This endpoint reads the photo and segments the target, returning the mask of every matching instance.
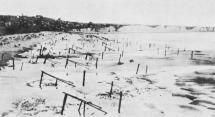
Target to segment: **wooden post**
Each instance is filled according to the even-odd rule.
[[[121,111],[121,107],[122,95],[122,90],[120,93],[120,96],[118,108],[118,113],[122,112]]]
[[[87,60],[88,55],[86,53],[85,60]]]
[[[81,116],[80,110],[81,108],[81,106],[83,102],[81,100],[81,103],[79,105],[78,111]]]
[[[104,53],[104,52],[102,52],[102,59],[103,61]]]
[[[145,75],[146,74],[148,73],[148,65],[146,65]]]
[[[63,115],[63,113],[65,106],[67,98],[67,94],[65,94],[63,102],[62,110],[61,111],[61,115]]]
[[[22,61],[21,68],[21,72],[23,67],[23,63]]]
[[[82,85],[84,88],[85,84],[85,77],[86,71],[84,69],[83,74],[83,81]]]
[[[43,55],[42,54],[42,49],[43,48],[39,49],[39,56]]]
[[[120,54],[118,62],[119,64],[121,61],[121,54]]]
[[[104,50],[105,52],[107,48],[105,44],[105,48]]]
[[[96,70],[98,67],[98,58],[96,58]]]
[[[122,51],[122,58],[124,55],[124,51]]]
[[[46,54],[43,64],[45,64],[48,56]]]
[[[43,87],[41,86],[42,84],[43,72],[43,70],[41,74],[40,84],[39,85],[41,89]]]
[[[136,72],[137,75],[138,73],[138,72],[140,64],[138,64]]]
[[[83,116],[85,117],[85,112],[86,106],[86,102],[84,102],[84,103]]]
[[[178,57],[180,51],[178,47],[177,54]]]
[[[70,47],[68,53],[70,54]]]
[[[191,60],[193,60],[193,57],[194,51],[191,51]]]
[[[66,68],[68,64],[68,55],[67,57],[65,67]]]
[[[113,80],[111,83],[111,88],[109,94],[110,98],[112,96],[113,84]]]
[[[165,48],[165,57],[166,55],[166,46]]]
[[[43,55],[42,54],[42,44],[39,50],[39,56]]]
[[[56,88],[58,84],[58,80],[56,79],[55,86]]]
[[[15,62],[14,58],[12,58],[13,64],[13,70],[15,70]]]
[[[4,59],[4,53],[2,53],[2,62]]]
[[[77,64],[75,61],[75,69],[77,65]]]
[[[36,62],[37,63],[38,62],[38,58],[39,58],[37,55],[35,63]]]
[[[159,48],[157,50],[158,52],[158,56],[159,54]]]

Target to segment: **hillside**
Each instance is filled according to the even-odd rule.
[[[94,32],[104,31],[105,28],[109,30],[105,30],[106,31],[108,32],[117,31],[119,27],[123,26],[122,25],[112,24],[101,24],[89,22],[89,23],[74,22],[64,21],[60,19],[57,19],[57,20],[41,16],[42,15],[31,16],[33,17],[25,16],[20,16],[0,15],[0,35],[12,34],[23,33],[33,33],[43,31],[61,31],[65,32],[70,31],[80,31],[84,29],[89,31]]]
[[[128,25],[130,26],[125,26],[119,29],[119,32],[129,33],[136,32],[140,33],[145,32],[150,32],[155,33],[160,32],[158,33],[163,32],[174,32],[172,33],[181,32],[213,32],[215,31],[215,27],[203,26],[182,26],[166,25]]]

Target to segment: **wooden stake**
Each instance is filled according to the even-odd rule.
[[[23,67],[23,63],[22,61],[21,68],[21,72]]]
[[[38,57],[39,59],[38,55],[35,62],[37,63],[38,61]]]
[[[107,48],[105,44],[105,48],[104,50],[105,52]]]
[[[65,67],[66,68],[68,64],[68,55],[67,57]]]
[[[79,103],[79,107],[78,110],[80,116],[81,114],[80,112],[81,106],[83,102],[81,101],[80,105]]]
[[[122,62],[121,61],[121,54],[120,54],[118,63]]]
[[[61,111],[61,115],[63,115],[63,113],[65,106],[67,98],[67,94],[65,94],[63,102],[62,110]]]
[[[4,59],[4,53],[2,53],[2,62]]]
[[[85,117],[85,112],[86,106],[86,102],[84,102],[84,103],[83,116]]]
[[[138,64],[136,72],[137,75],[138,73],[140,64]]]
[[[39,49],[39,56],[43,55],[42,54],[42,49],[43,48]]]
[[[111,88],[109,94],[110,98],[112,96],[113,84],[113,80],[111,83]]]
[[[166,55],[166,47],[165,49],[165,57]]]
[[[42,70],[41,75],[40,84],[39,85],[41,89],[43,87],[41,86],[42,84],[43,72]]]
[[[158,52],[158,56],[159,54],[159,48],[157,50]]]
[[[46,64],[46,61],[48,57],[46,54],[43,64]]]
[[[84,88],[85,84],[85,77],[86,71],[84,69],[83,74],[83,81],[82,85]]]
[[[178,47],[177,54],[178,57],[180,51]]]
[[[102,59],[103,61],[104,53],[104,52],[102,52]]]
[[[98,66],[98,58],[96,58],[96,70]]]
[[[88,55],[86,53],[85,60],[87,60]]]
[[[15,70],[15,62],[14,58],[12,58],[13,64],[13,70]]]
[[[146,69],[145,74],[149,73],[148,72],[148,65],[146,65]]]
[[[191,51],[191,60],[193,60],[193,57],[194,51]]]
[[[56,79],[55,86],[56,88],[58,84],[58,80]]]
[[[68,53],[70,54],[70,49],[69,47]]]
[[[120,93],[120,96],[118,108],[118,113],[122,112],[121,111],[121,107],[122,95],[122,90]]]

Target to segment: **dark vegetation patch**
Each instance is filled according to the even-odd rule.
[[[206,94],[196,90],[192,88],[180,88],[180,89],[190,92],[190,94],[195,95],[206,95]]]
[[[179,107],[184,109],[189,110],[199,111],[199,110],[191,106],[183,105],[179,105]]]
[[[193,73],[197,74],[206,75],[215,75],[215,72],[203,72],[196,71]]]
[[[193,62],[194,64],[201,65],[215,65],[215,59],[208,60],[200,59],[195,59],[194,57]]]
[[[215,108],[210,107],[206,108],[210,110],[215,110]]]
[[[118,89],[116,89],[112,91],[111,98],[110,96],[110,92],[100,93],[95,96],[99,97],[101,99],[119,99],[120,95],[119,91],[120,93],[120,90]],[[129,90],[125,90],[125,92],[124,90],[122,94],[124,94],[121,96],[126,97],[134,97],[132,94],[131,95]]]
[[[154,84],[155,82],[147,78],[146,77],[145,75],[141,77],[137,77],[137,79],[145,80],[146,81],[150,83],[148,84]]]
[[[13,104],[13,108],[19,111],[19,114],[22,114],[28,116],[35,116],[40,113],[49,111],[53,111],[55,114],[59,114],[61,109],[61,107],[53,106],[46,106],[46,99],[39,97],[37,98],[33,98],[23,99],[19,99],[12,103]]]
[[[197,97],[191,95],[185,94],[179,94],[173,93],[172,96],[174,96],[186,98],[192,100],[196,99]]]
[[[200,85],[215,85],[215,79],[213,78],[209,78],[197,76],[197,77],[194,78],[187,81],[188,82],[192,82],[196,83]]]
[[[178,86],[186,86],[186,83],[182,82],[176,82],[175,84]]]
[[[215,103],[210,101],[204,100],[195,100],[190,103],[191,104],[196,105],[207,104],[215,106]]]

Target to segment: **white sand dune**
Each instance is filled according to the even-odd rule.
[[[18,54],[27,58],[15,58],[15,70],[11,67],[6,66],[0,70],[0,113],[1,117],[27,117],[31,116],[40,117],[76,117],[83,116],[83,112],[79,115],[78,110],[80,102],[74,99],[68,97],[63,116],[60,114],[62,107],[64,95],[62,92],[67,92],[73,95],[91,102],[101,107],[107,114],[97,110],[89,106],[86,106],[86,117],[175,117],[210,117],[214,116],[215,103],[214,86],[210,82],[213,82],[215,72],[214,40],[215,34],[211,33],[135,33],[109,34],[99,34],[98,37],[105,37],[113,41],[106,41],[94,38],[88,40],[81,40],[85,35],[51,32],[36,33],[37,37],[24,41],[11,39],[8,44],[1,46],[0,58],[4,52],[11,54],[11,51],[16,51],[32,45],[30,50]],[[47,75],[43,75],[42,90],[39,86],[41,74],[41,70],[68,82],[74,85],[74,86],[58,81],[57,87],[55,87],[55,79]],[[49,58],[44,65],[44,58],[39,58],[36,64],[36,56],[39,56],[39,50],[43,47],[43,54],[53,55],[54,59]],[[123,92],[121,113],[118,113],[119,95],[120,90]],[[77,61],[76,68],[74,62],[69,62],[65,69],[67,55],[71,61]],[[82,86],[83,74],[86,69],[85,87]],[[113,80],[113,93],[110,99],[109,92]],[[108,50],[102,42],[105,43],[115,51]],[[16,38],[21,35],[10,35],[2,38],[12,37]],[[68,53],[70,47],[78,51],[72,51]],[[96,58],[98,58],[98,67],[96,70]],[[191,61],[191,51],[195,52]],[[94,53],[91,55],[86,57],[86,53]],[[10,59],[7,64],[12,65],[12,61]],[[119,56],[122,55],[119,66]],[[20,47],[15,47],[18,43],[20,43]],[[198,76],[204,79],[199,81]],[[138,64],[140,64],[138,72],[137,71]],[[210,78],[209,83],[206,78]],[[13,52],[12,56],[17,54]],[[102,51],[104,53],[102,60]],[[146,65],[148,69],[146,74]],[[81,112],[84,110],[82,106]]]

